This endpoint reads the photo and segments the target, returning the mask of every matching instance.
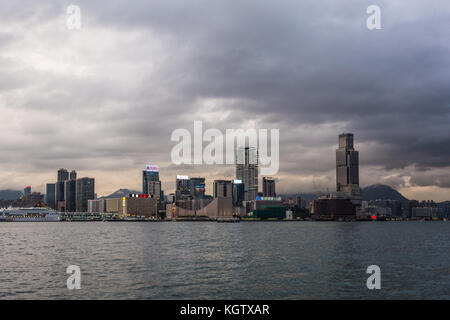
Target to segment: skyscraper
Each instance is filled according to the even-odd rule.
[[[31,186],[26,186],[28,187],[24,188],[23,194],[25,199],[27,197],[31,194]]]
[[[336,151],[336,174],[337,192],[341,192],[349,194],[353,196],[359,196],[361,193],[359,186],[359,153],[354,148],[354,137],[352,133],[344,133],[339,136],[339,147]]]
[[[69,173],[67,169],[61,168],[60,168],[57,173],[57,181],[59,182],[63,182],[69,179]]]
[[[65,201],[65,181],[57,181],[55,184],[55,203],[56,207],[58,206],[58,202],[62,202]]]
[[[95,197],[95,179],[84,177],[86,178],[76,179],[76,212],[87,212],[88,208],[88,200],[93,200]]]
[[[164,194],[163,194],[161,181],[159,179],[159,169],[157,165],[146,165],[146,170],[143,171],[143,188],[142,193],[150,195],[155,198],[159,198],[161,207],[164,199]]]
[[[147,194],[150,195],[155,198],[162,198],[161,181],[153,181],[151,180],[147,182],[147,192],[143,194]]]
[[[201,198],[204,196],[205,192],[205,178],[198,177],[196,178],[190,178],[190,189],[192,198],[195,199]]]
[[[152,165],[146,165],[146,170],[143,170],[142,175],[142,193],[145,194],[150,194],[149,191],[149,182],[152,181],[159,181],[159,170],[158,166]]]
[[[69,179],[72,180],[76,180],[77,178],[77,174],[75,170],[72,170],[70,173]]]
[[[258,192],[258,152],[256,148],[250,147],[246,147],[244,148],[238,148],[236,156],[236,178],[240,180],[244,183],[245,197],[245,201],[255,200]]]
[[[276,197],[275,184],[275,180],[271,177],[263,177],[263,196],[266,197]]]
[[[192,191],[191,190],[191,184],[190,180],[188,176],[181,175],[177,175],[176,180],[176,190],[175,194],[176,196],[176,200],[185,200],[191,198]]]
[[[55,200],[56,198],[55,189],[55,185],[54,183],[50,183],[46,185],[46,205],[51,208],[54,209],[56,209],[56,204]]]
[[[232,182],[232,192],[233,202],[233,206],[242,206],[242,202],[244,201],[245,194],[244,185],[242,182],[242,180],[234,179]]]
[[[64,192],[65,204],[66,204],[65,208],[67,212],[75,212],[76,208],[76,180],[66,180],[64,183]]]
[[[231,181],[225,180],[215,180],[214,183],[214,198],[223,197],[232,197],[232,185]]]

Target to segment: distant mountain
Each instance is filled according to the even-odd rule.
[[[396,190],[389,186],[385,185],[375,184],[362,189],[362,195],[364,201],[377,200],[397,200],[401,202],[404,208],[408,208],[408,199]]]
[[[0,190],[0,199],[7,200],[16,200],[20,198],[23,194],[21,191],[13,190]]]
[[[120,189],[107,196],[101,197],[98,199],[104,199],[117,198],[121,198],[130,194],[138,194],[141,192],[127,189]]]

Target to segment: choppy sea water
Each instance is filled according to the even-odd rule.
[[[0,299],[450,299],[450,222],[245,222],[237,223],[189,222],[133,223],[95,222],[71,223],[0,223]],[[367,275],[366,270],[369,265],[378,265],[381,269],[381,290],[368,290],[366,286]],[[66,284],[67,278],[66,269],[71,264],[81,268],[81,290],[68,290]]]

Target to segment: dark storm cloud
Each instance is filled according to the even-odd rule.
[[[446,179],[424,179],[420,172],[425,169],[444,170],[450,166],[449,129],[450,112],[449,3],[445,0],[432,2],[412,1],[402,4],[377,0],[382,12],[382,30],[370,31],[366,28],[366,9],[373,1],[187,1],[78,1],[82,14],[82,30],[71,32],[64,29],[66,2],[49,1],[45,6],[26,0],[2,5],[0,28],[0,61],[0,106],[10,121],[1,134],[9,139],[1,143],[3,168],[21,158],[30,159],[32,167],[48,169],[65,165],[86,169],[95,167],[106,172],[114,167],[159,162],[170,176],[178,170],[170,164],[171,132],[177,128],[192,128],[193,120],[204,120],[206,127],[239,128],[255,118],[257,127],[280,128],[281,157],[280,174],[285,188],[309,188],[314,179],[333,184],[334,153],[338,134],[344,131],[354,131],[361,154],[361,166],[383,168],[378,174],[393,185],[401,184],[404,175],[411,175],[411,184],[447,187]],[[225,168],[206,168],[204,174],[229,170]],[[362,178],[371,183],[380,180],[362,172]]]

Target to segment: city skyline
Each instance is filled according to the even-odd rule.
[[[95,194],[99,197],[103,197],[121,189],[128,189],[134,192],[141,192],[143,194],[154,194],[151,192],[144,192],[144,190],[154,178],[146,179],[147,175],[151,174],[155,174],[159,186],[157,190],[165,194],[165,195],[174,194],[176,190],[176,185],[175,180],[179,177],[189,178],[187,175],[177,175],[174,177],[170,177],[160,178],[160,169],[159,165],[151,165],[147,164],[139,171],[141,174],[141,189],[137,188],[131,188],[124,186],[112,186],[109,193],[99,193],[95,189]],[[358,154],[359,152],[354,149],[353,133],[341,133],[338,138],[338,149],[335,149],[336,154],[335,179],[335,185],[336,191],[339,191],[338,179],[339,175],[338,171],[339,165],[337,155],[342,148],[350,150]],[[64,190],[70,180],[77,179],[77,171],[73,170],[69,173],[67,169],[63,168],[59,168],[57,172],[57,178],[55,183],[44,183],[44,191],[34,188],[33,191],[39,191],[45,195],[49,185],[58,186],[58,182],[62,184],[62,192],[64,196],[66,191]],[[215,181],[220,180],[232,180],[237,178],[236,174],[235,176],[226,175],[228,176],[218,178],[217,176],[206,176],[200,179],[204,180],[206,190],[209,190],[209,194],[214,194]],[[264,193],[264,179],[267,178],[274,181],[277,181],[277,190],[280,186],[278,177],[267,177],[259,174],[257,178],[258,180],[258,192]],[[319,190],[303,192],[297,192],[293,191],[289,192],[282,192],[279,194],[289,195],[293,195],[301,193],[332,194],[334,189],[327,188],[326,190]],[[413,198],[419,201],[436,200],[432,198],[420,197]],[[173,181],[173,189],[166,189],[163,181],[166,181],[170,186]],[[347,140],[350,135],[350,141],[342,142],[341,138],[345,136]],[[233,165],[235,168],[235,172],[237,175],[237,168],[241,165]],[[32,185],[27,185],[24,190],[32,188]],[[179,173],[185,173],[190,170],[185,168],[185,172],[177,171]],[[448,197],[441,200],[436,201],[448,201]],[[358,167],[358,157],[357,155],[356,166]],[[345,144],[350,143],[350,148]],[[359,176],[358,168],[356,173]],[[191,177],[195,176],[195,174],[189,176]],[[201,178],[193,178],[197,180]],[[56,189],[56,193],[58,193],[57,188]],[[357,177],[356,182],[359,180]]]
[[[171,132],[178,128],[192,128],[193,121],[202,120],[206,128],[228,129],[253,128],[280,128],[280,170],[277,176],[277,192],[281,194],[334,190],[336,135],[343,132],[354,132],[358,142],[361,187],[378,183],[390,185],[410,199],[443,201],[450,199],[450,155],[446,147],[450,142],[448,133],[450,64],[448,35],[442,26],[447,24],[450,8],[444,0],[432,6],[421,1],[410,1],[407,7],[384,0],[378,2],[383,12],[383,30],[370,31],[365,26],[367,4],[354,0],[339,5],[332,1],[316,4],[289,2],[282,6],[276,3],[250,1],[244,6],[235,1],[203,3],[188,10],[171,1],[130,4],[119,0],[116,7],[80,0],[82,23],[80,30],[68,30],[65,25],[66,13],[64,4],[41,4],[25,1],[5,4],[0,13],[0,109],[3,119],[0,146],[0,189],[21,190],[28,185],[45,194],[45,182],[54,180],[54,170],[61,167],[76,168],[85,176],[96,177],[96,188],[99,195],[109,194],[120,188],[142,190],[142,168],[149,163],[159,164],[163,190],[174,190],[175,175],[204,176],[209,191],[214,179],[230,179],[234,177],[234,166],[175,166],[170,160]],[[247,23],[250,16],[254,24]]]

